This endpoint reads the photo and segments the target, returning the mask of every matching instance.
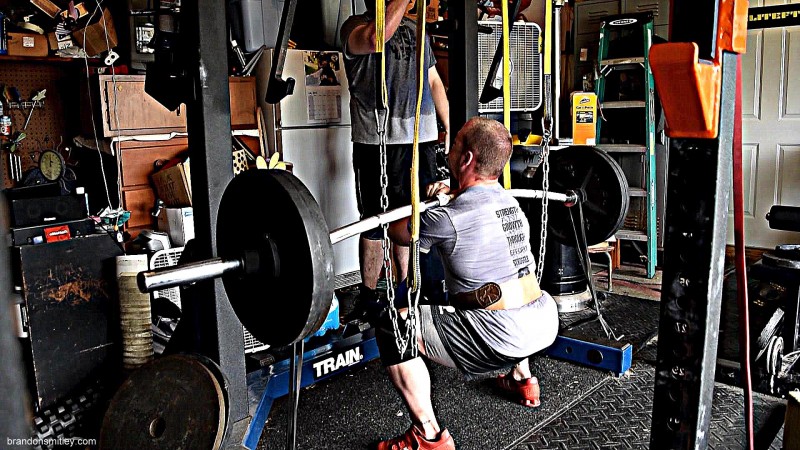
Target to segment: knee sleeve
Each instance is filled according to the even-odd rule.
[[[382,316],[375,324],[376,329],[375,334],[382,364],[385,367],[395,365],[413,359],[412,348],[416,348],[417,342],[410,343],[401,355],[397,346],[392,322],[387,311]],[[404,330],[407,322],[406,319],[399,318],[400,324],[400,330]]]

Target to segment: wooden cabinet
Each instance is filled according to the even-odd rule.
[[[155,171],[155,164],[159,161],[166,161],[188,151],[188,139],[184,137],[178,137],[163,141],[124,141],[119,143],[118,149],[121,171],[120,179],[123,207],[132,214],[126,225],[130,228],[153,228],[155,220],[150,214],[155,205],[156,196],[151,184],[150,175]]]
[[[134,137],[134,140],[122,140],[113,145],[119,164],[119,185],[123,208],[132,214],[126,226],[134,235],[137,229],[154,228],[156,220],[150,215],[157,199],[150,178],[157,162],[172,159],[188,151],[188,140],[185,135],[166,140],[155,140],[141,136],[186,132],[186,115],[185,104],[175,111],[169,111],[144,91],[145,75],[100,75],[98,81],[100,106],[103,136],[107,138]],[[232,129],[257,129],[256,112],[256,81],[254,77],[229,77],[231,124]]]
[[[257,106],[256,93],[256,81],[255,77],[229,77],[229,83],[230,97],[231,125],[232,129],[254,129],[258,128],[256,110]]]
[[[185,105],[181,105],[176,111],[170,111],[145,92],[145,75],[99,75],[99,90],[102,133],[104,137],[127,136],[149,134],[162,134],[174,132],[186,132],[186,122]],[[256,128],[256,81],[254,77],[229,77],[231,124],[233,129]]]
[[[176,132],[182,132],[186,130],[185,105],[181,105],[176,111],[170,111],[159,103],[144,91],[145,77],[138,75],[100,75],[99,80],[102,126],[103,136],[107,137]]]

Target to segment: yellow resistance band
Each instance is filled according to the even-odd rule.
[[[506,129],[510,131],[511,120],[510,117],[510,105],[511,101],[510,90],[510,55],[509,38],[510,30],[509,21],[513,19],[509,17],[508,1],[503,0],[501,9],[502,21],[503,69],[503,122]],[[503,185],[505,189],[511,189],[510,162],[507,162],[503,170]]]
[[[545,3],[545,26],[544,47],[543,52],[544,62],[543,75],[552,75],[551,63],[553,55],[552,54],[552,32],[553,10],[553,0],[547,0]],[[546,107],[550,107],[550,105],[546,105]]]
[[[411,182],[411,204],[412,208],[411,227],[410,260],[414,266],[409,275],[409,290],[415,292],[420,288],[419,271],[416,265],[419,260],[418,254],[419,250],[420,204],[418,167],[419,163],[419,131],[422,100],[425,80],[425,75],[427,68],[425,62],[426,12],[427,6],[425,1],[417,1],[417,27],[416,32],[418,77],[417,82],[417,96],[415,116],[412,161],[410,178]]]
[[[381,0],[376,0],[376,17],[375,21],[376,33],[375,49],[376,53],[380,54],[381,80],[381,95],[382,105],[384,109],[388,106],[388,95],[386,83],[385,44],[385,1]]]

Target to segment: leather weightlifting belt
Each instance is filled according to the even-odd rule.
[[[450,295],[453,306],[460,309],[474,309],[503,310],[519,308],[541,297],[542,293],[534,274],[526,267],[519,271],[519,277],[499,284],[493,282],[487,283],[474,290]]]

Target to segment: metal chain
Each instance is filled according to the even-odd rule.
[[[395,305],[395,293],[393,280],[393,269],[391,253],[391,241],[388,235],[388,223],[381,224],[382,231],[383,267],[386,279],[386,291],[389,317],[392,324],[396,344],[399,352],[403,354],[411,341],[411,333],[408,328],[414,329],[414,322],[410,320],[406,323],[406,332],[401,333],[400,326],[399,313]],[[381,193],[380,202],[383,213],[387,211],[389,206],[389,200],[387,191],[388,187],[386,136],[386,125],[388,118],[387,110],[375,110],[380,153],[380,177]],[[413,310],[408,318],[412,320]]]
[[[408,289],[407,296],[408,306],[408,319],[405,339],[405,344],[417,342],[417,332],[416,321],[421,289],[419,286],[416,290]],[[417,241],[412,244],[414,248],[410,249],[412,267],[418,280],[421,280],[420,251],[420,243]],[[411,350],[411,356],[416,357],[418,353],[418,349],[417,345],[412,345]]]
[[[540,240],[539,255],[537,263],[536,274],[538,280],[542,279],[544,264],[545,251],[546,245],[545,245],[547,234],[548,210],[549,198],[548,200],[550,166],[549,161],[551,130],[545,126],[542,143],[543,143],[541,160],[542,158],[541,168],[543,172],[543,177],[542,192],[543,190],[540,236]]]

